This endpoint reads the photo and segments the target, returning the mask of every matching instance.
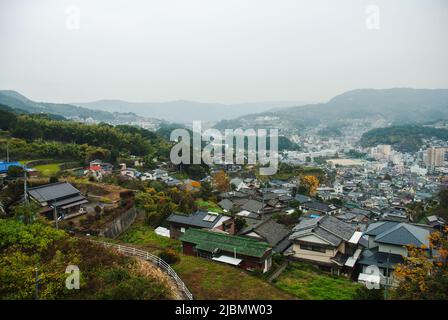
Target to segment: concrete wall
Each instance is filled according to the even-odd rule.
[[[115,238],[128,229],[132,224],[137,216],[137,211],[135,207],[133,207],[118,217],[110,223],[107,227],[100,231],[99,235],[109,238]]]

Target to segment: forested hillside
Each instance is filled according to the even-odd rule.
[[[416,125],[405,125],[403,126],[394,126],[374,129],[367,132],[363,135],[360,141],[361,145],[365,147],[371,147],[380,144],[389,144],[399,151],[410,152],[418,151],[422,145],[424,139],[436,138],[444,140],[448,140],[448,130]]]
[[[65,120],[50,115],[36,114],[20,114],[7,107],[1,107],[0,112],[0,129],[8,131],[12,137],[17,139],[11,141],[10,149],[13,155],[25,157],[36,157],[42,156],[59,158],[62,156],[78,160],[86,158],[86,154],[96,152],[106,158],[111,157],[115,158],[120,154],[168,158],[170,145],[167,140],[157,134],[147,130],[126,125],[114,126],[103,124],[91,125]],[[5,144],[1,144],[0,149],[5,149]]]

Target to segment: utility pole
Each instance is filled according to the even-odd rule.
[[[8,140],[6,148],[7,156],[7,161],[9,164],[9,142]]]
[[[56,205],[54,203],[54,208],[53,212],[55,223],[55,227],[58,231],[58,218]]]
[[[27,172],[24,168],[24,199],[26,204],[28,203],[27,186]]]
[[[384,294],[384,300],[386,300],[388,299],[388,295],[389,279],[389,266],[391,250],[389,250],[387,259],[386,272],[386,280]]]
[[[38,272],[38,268],[36,266],[35,269],[35,299],[38,300],[39,300],[39,281],[40,281]]]

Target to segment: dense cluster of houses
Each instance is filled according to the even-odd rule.
[[[231,180],[232,191],[219,194],[218,204],[224,213],[203,212],[199,211],[191,215],[173,213],[167,220],[171,237],[182,240],[184,253],[207,258],[251,270],[256,269],[265,272],[269,270],[273,254],[282,254],[286,259],[308,262],[323,270],[339,275],[345,275],[362,282],[376,282],[383,285],[394,285],[393,272],[396,264],[401,263],[407,255],[407,245],[419,246],[428,244],[428,236],[432,231],[445,225],[445,221],[438,216],[428,217],[426,223],[413,223],[404,209],[392,206],[384,208],[374,208],[363,206],[358,202],[352,201],[345,205],[338,205],[325,201],[323,197],[313,198],[305,195],[292,193],[295,185],[288,181],[272,180],[268,187],[262,187],[256,179],[245,179],[235,178]],[[317,192],[337,192],[343,198],[358,188],[358,184],[354,183],[346,185],[340,183],[336,188],[322,187]],[[302,213],[298,223],[291,228],[276,221],[278,216],[292,214],[297,209]],[[266,246],[270,250],[257,252],[257,256],[246,255],[246,251],[240,251],[244,245],[250,246],[255,240]],[[235,219],[244,219],[246,225],[238,231],[235,227]],[[232,251],[228,244],[236,242]],[[380,273],[372,274],[372,267]]]
[[[382,285],[395,285],[393,274],[396,265],[408,254],[407,245],[428,246],[428,237],[432,231],[441,229],[446,223],[441,217],[432,216],[423,221],[413,221],[404,206],[412,202],[426,203],[436,192],[439,185],[430,178],[417,175],[388,176],[388,170],[379,172],[342,167],[336,169],[336,182],[332,185],[321,185],[317,190],[317,196],[312,198],[297,192],[297,181],[273,180],[264,185],[256,177],[248,178],[235,177],[230,180],[230,191],[219,193],[217,202],[221,213],[200,210],[190,214],[174,212],[163,223],[167,228],[158,228],[155,232],[182,241],[183,253],[209,259],[249,270],[270,271],[273,254],[283,255],[286,259],[307,262],[333,274],[344,275],[363,282],[376,282]],[[67,219],[85,213],[84,208],[89,201],[82,193],[66,181],[28,189],[27,196],[41,207],[41,212],[53,220],[55,211],[58,218]],[[170,176],[169,171],[159,168],[142,172],[121,163],[115,171],[112,164],[95,160],[83,171],[84,175],[91,176],[98,180],[112,173],[131,179],[150,180],[161,180],[169,186],[177,186],[189,191],[199,191],[201,183],[190,179],[180,181]],[[280,217],[288,217],[300,213],[300,219],[293,225],[282,224]],[[241,169],[231,166],[224,169],[236,176]],[[428,257],[432,254],[428,248]]]

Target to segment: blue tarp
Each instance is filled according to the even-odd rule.
[[[12,166],[17,166],[24,167],[18,162],[0,162],[0,174],[3,173],[7,173],[9,167]]]

